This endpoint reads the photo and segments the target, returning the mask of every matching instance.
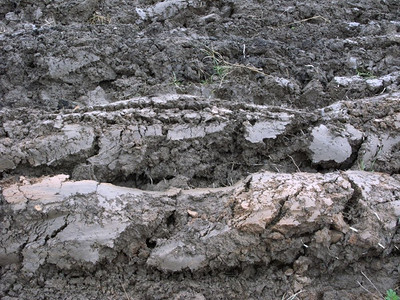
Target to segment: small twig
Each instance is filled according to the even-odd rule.
[[[381,219],[377,213],[375,212],[373,212],[379,221],[381,221]]]
[[[380,294],[381,296],[381,294],[377,288],[374,284],[366,275],[362,270],[361,273],[366,279],[367,279],[377,292],[379,296]]]
[[[233,67],[246,69],[263,75],[266,76],[268,76],[262,70],[262,69],[254,67],[255,66],[249,65],[237,64],[228,62],[224,60],[223,59],[223,63],[227,64],[229,66]]]
[[[360,286],[360,287],[366,291],[370,294],[374,296],[377,296],[371,292],[366,288],[358,281],[357,282]]]
[[[301,289],[300,291],[285,299],[286,300],[294,300],[297,296],[298,295],[303,292]],[[285,295],[281,298],[284,299]]]
[[[357,232],[359,231],[355,228],[351,227],[349,227],[349,229],[355,232]]]
[[[98,11],[97,10],[89,20],[89,23],[93,25],[96,24],[102,24],[102,25],[106,24],[110,24],[111,22],[111,18],[108,16],[104,16]]]
[[[293,22],[285,24],[278,26],[277,27],[277,28],[282,27],[289,26],[291,25],[303,23],[314,19],[321,19],[325,21],[326,23],[330,23],[331,21],[328,19],[319,15],[315,16],[308,18]]]
[[[298,171],[298,172],[302,172],[301,171],[299,167],[296,163],[292,156],[288,155],[288,156],[292,161],[296,167]]]
[[[122,288],[124,292],[125,296],[127,300],[132,300],[132,298],[127,294],[126,290],[123,285],[121,281],[120,283]]]

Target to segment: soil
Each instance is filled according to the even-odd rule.
[[[0,0],[0,217],[1,221],[0,258],[0,298],[7,299],[382,299],[389,288],[399,292],[400,232],[400,3],[396,0],[324,1],[268,1],[206,0],[124,1],[118,0],[16,1]]]

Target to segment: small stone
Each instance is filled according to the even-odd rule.
[[[197,218],[198,216],[198,212],[191,210],[187,210],[188,215],[194,218]]]
[[[303,285],[297,281],[294,281],[293,286],[294,293],[295,292],[297,292],[303,289]]]
[[[278,232],[272,232],[268,237],[274,240],[280,240],[284,239],[284,235]]]
[[[40,7],[36,9],[33,14],[35,19],[35,20],[39,20],[43,15],[42,11],[41,11]]]
[[[19,18],[18,17],[14,12],[10,12],[5,15],[5,19],[8,21],[18,21]]]
[[[330,230],[329,232],[331,243],[333,243],[333,244],[338,242],[343,238],[343,234],[341,232],[334,230]]]
[[[181,191],[181,190],[182,189],[173,187],[171,188],[166,191],[166,195],[169,197],[174,197],[178,195]]]
[[[302,274],[306,272],[312,263],[311,259],[304,256],[300,256],[295,262],[294,261],[293,268],[297,275],[298,274]]]
[[[36,205],[35,204],[34,209],[38,211],[42,211],[42,206],[40,205]]]
[[[149,251],[145,249],[141,249],[138,254],[138,257],[142,259],[147,259],[150,255],[150,251]]]
[[[293,275],[294,271],[292,268],[290,268],[286,270],[285,273],[286,276],[290,276]]]
[[[312,282],[313,281],[309,278],[304,276],[300,276],[296,275],[296,278],[294,282],[294,291],[297,292],[301,290],[306,286],[311,284]]]

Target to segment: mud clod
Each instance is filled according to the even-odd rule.
[[[0,221],[0,299],[382,299],[387,289],[399,289],[400,238],[399,229],[400,205],[400,101],[399,2],[394,0],[333,3],[328,1],[200,1],[196,0],[136,1],[48,1],[44,3],[0,0]]]

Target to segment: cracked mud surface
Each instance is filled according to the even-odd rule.
[[[399,289],[400,241],[400,90],[400,5],[396,0],[346,2],[312,1],[208,1],[186,0],[150,1],[0,1],[0,213],[1,227],[0,250],[0,298],[6,299],[382,299],[386,289]]]

